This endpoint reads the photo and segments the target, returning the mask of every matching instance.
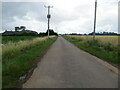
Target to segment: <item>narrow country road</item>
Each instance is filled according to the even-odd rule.
[[[68,41],[61,37],[58,37],[58,38],[55,43],[51,46],[47,52],[38,64],[37,68],[34,71],[32,75],[27,82],[23,84],[23,88],[117,88],[118,86],[118,75],[115,73],[111,71],[105,66],[99,62],[97,61],[95,57],[77,48],[77,47],[70,43]]]

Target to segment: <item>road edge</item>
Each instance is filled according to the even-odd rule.
[[[80,50],[87,54],[92,56],[93,57],[100,63],[106,67],[110,70],[117,74],[119,74],[120,71],[117,69],[119,68],[117,68],[111,64],[106,61],[99,58],[98,57],[91,54],[90,53],[83,50],[78,47],[73,43],[67,40],[63,37],[61,38],[63,38],[70,43],[76,47]]]
[[[42,54],[41,54],[42,55],[36,58],[36,62],[34,63],[34,66],[30,70],[28,70],[28,72],[23,76],[25,78],[19,82],[17,86],[18,88],[22,88],[24,83],[25,83],[32,75],[34,73],[34,71],[37,67],[39,62],[41,62],[41,60],[47,52],[56,41],[58,39],[58,37],[56,39],[44,52],[42,52]],[[25,76],[25,77],[24,76]]]

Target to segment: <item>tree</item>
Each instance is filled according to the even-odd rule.
[[[18,31],[19,29],[19,27],[15,27],[15,31]]]
[[[20,29],[25,30],[27,28],[24,26],[20,26]]]
[[[57,33],[52,30],[54,29],[49,29],[49,35],[59,35]],[[48,31],[47,29],[46,35],[48,35]]]
[[[41,37],[47,36],[46,33],[42,32],[41,32],[37,35]]]

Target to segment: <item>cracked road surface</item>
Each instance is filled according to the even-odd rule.
[[[38,64],[37,68],[34,71],[31,77],[23,84],[23,88],[117,88],[118,86],[118,75],[110,70],[105,66],[99,62],[97,61],[95,57],[79,49],[75,46],[63,38],[62,37],[58,37],[58,38],[53,45],[49,48],[47,52],[43,57]]]

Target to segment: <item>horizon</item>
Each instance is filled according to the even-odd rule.
[[[18,0],[22,2],[18,2],[13,0],[6,0],[2,2],[2,25],[3,30],[1,30],[1,32],[4,30],[14,30],[14,27],[24,25],[22,26],[26,26],[29,30],[33,30],[39,33],[40,32],[46,32],[47,30],[47,19],[46,17],[47,13],[47,9],[43,6],[46,5],[51,5],[55,6],[51,9],[51,15],[50,28],[54,30],[56,32],[60,34],[69,33],[81,33],[81,34],[93,32],[94,16],[94,6],[95,0],[88,1],[88,0],[83,1],[79,0],[72,1],[66,0],[67,1],[62,0],[54,1],[56,0],[51,1],[45,0],[47,2],[36,2],[42,0],[38,0],[35,2],[29,2],[30,0],[27,2],[23,2],[23,0]],[[111,0],[98,0],[97,15],[96,32],[112,32],[119,33],[118,30],[118,11],[117,13],[118,5],[118,0],[117,1]],[[10,1],[12,2],[7,2]],[[67,2],[67,6],[66,4]]]
[[[77,33],[71,32],[73,33],[62,33],[63,35],[66,34],[75,34],[79,35],[79,34],[83,35],[86,34],[88,35],[94,32],[84,33]],[[1,34],[5,32],[6,31],[11,31],[15,32],[15,30],[4,30],[4,32],[0,32]],[[104,32],[107,33],[104,31],[102,32],[96,32],[94,33],[98,34],[96,33],[103,34]],[[109,33],[120,34],[115,32],[109,31],[111,32],[106,32]],[[45,32],[39,32],[35,31],[39,34],[40,33],[46,33],[47,29]],[[27,30],[34,31],[36,30],[24,29]],[[17,31],[21,31],[23,30],[19,30]],[[57,34],[59,34],[58,32]],[[51,29],[50,28],[50,30],[51,30]],[[53,29],[53,31],[54,31],[54,30]]]

